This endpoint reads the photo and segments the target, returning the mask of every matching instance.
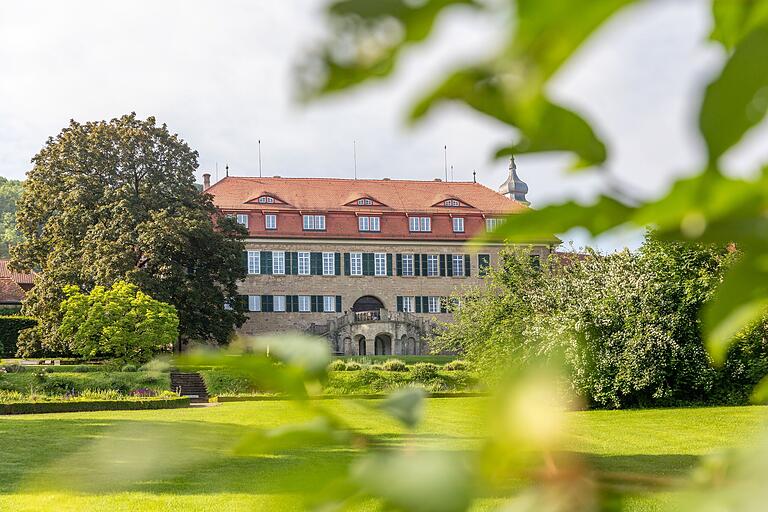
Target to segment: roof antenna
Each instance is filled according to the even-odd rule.
[[[354,179],[357,180],[357,174],[356,155],[356,142],[357,141],[353,140],[353,152],[354,172]]]
[[[445,178],[446,182],[448,181],[448,177],[447,158],[447,145],[444,145],[444,164]]]
[[[224,176],[229,177],[229,168],[228,163],[225,167],[226,175]]]
[[[454,176],[454,166],[452,165],[450,166],[451,174],[451,181],[455,181]]]
[[[473,170],[473,183],[477,183],[476,177],[477,173],[476,170]]]
[[[259,138],[258,143],[258,149],[259,169],[259,176],[261,179],[262,175],[262,166],[261,147],[261,142]]]
[[[216,181],[220,180],[219,179],[219,175],[218,162],[215,163],[215,167]]]

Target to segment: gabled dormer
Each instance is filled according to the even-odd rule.
[[[443,195],[445,196],[439,196],[434,204],[432,204],[432,207],[455,208],[474,208],[473,206],[458,198],[453,196]]]
[[[372,197],[367,195],[355,195],[352,200],[344,204],[344,206],[363,207],[385,207],[386,205]]]
[[[274,205],[287,205],[287,203],[275,195],[265,192],[247,201],[246,200],[246,204]]]

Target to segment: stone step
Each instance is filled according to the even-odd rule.
[[[171,372],[170,377],[172,391],[178,391],[180,395],[189,397],[191,402],[201,403],[202,402],[208,402],[208,391],[202,376],[196,372]]]

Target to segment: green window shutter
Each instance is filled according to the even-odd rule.
[[[490,254],[478,254],[478,274],[481,278],[486,275],[490,266]]]
[[[272,251],[262,251],[260,256],[261,258],[261,274],[272,275]]]
[[[421,256],[423,256],[419,254],[415,254],[413,259],[414,263],[414,276],[418,276],[422,275],[421,268]]]
[[[338,295],[337,295],[335,300],[336,302],[336,312],[339,313],[342,311],[342,297]]]
[[[298,297],[298,295],[294,295],[293,298],[293,312],[299,312]]]
[[[344,275],[348,276],[351,275],[351,262],[350,253],[344,253]]]
[[[243,267],[247,275],[248,271],[248,251],[243,251],[242,253],[242,257]]]
[[[396,265],[396,275],[398,276],[402,276],[402,255],[400,254],[396,254],[396,259],[395,257]]]
[[[440,273],[439,271],[440,276],[446,276],[446,267],[447,269],[446,260],[446,255],[442,253],[439,257],[440,264],[439,262],[440,269]]]
[[[311,295],[311,311],[314,312],[318,312],[322,311],[322,296],[313,295],[312,297]]]
[[[420,254],[421,264],[422,275],[427,277],[428,273],[428,264],[427,259],[428,259],[426,254]]]
[[[237,297],[237,301],[239,305],[239,310],[243,311],[247,311],[248,309],[248,296],[246,295],[238,295]]]
[[[322,252],[312,252],[310,255],[310,275],[322,275]]]
[[[449,276],[453,276],[453,256],[452,254],[448,254],[447,256],[446,254],[446,275]]]
[[[290,271],[288,273],[291,275],[298,275],[298,252],[291,252],[287,253],[286,257],[289,263],[289,267]]]
[[[285,308],[286,312],[291,312],[292,310],[293,300],[293,296],[289,295],[288,294],[285,298]]]
[[[401,296],[397,296],[396,300],[397,304],[397,310],[398,312],[402,312],[403,310],[403,297]]]
[[[273,296],[271,295],[263,295],[262,298],[262,311],[265,312],[272,312],[273,310]]]
[[[363,275],[369,276],[373,276],[375,272],[374,271],[374,253],[363,253]]]
[[[416,298],[415,296],[415,312],[418,313],[422,313],[422,304],[421,297],[417,296]]]
[[[334,256],[334,272],[336,276],[341,275],[341,253],[335,253]]]
[[[470,255],[466,254],[464,257],[464,268],[465,274],[463,274],[467,277],[471,277],[471,259]]]
[[[423,296],[420,298],[422,302],[422,312],[427,313],[429,312],[429,307],[428,302],[429,304],[429,299],[427,296]]]
[[[386,261],[387,269],[386,273],[388,277],[393,275],[392,254],[387,252],[386,257]]]

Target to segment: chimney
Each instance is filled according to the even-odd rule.
[[[209,173],[205,173],[201,176],[203,176],[203,190],[207,190],[211,185],[210,180],[211,176]]]

